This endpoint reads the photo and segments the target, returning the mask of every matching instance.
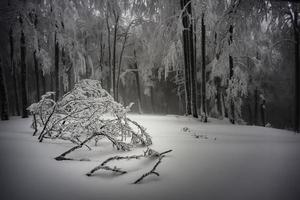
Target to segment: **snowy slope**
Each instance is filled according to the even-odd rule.
[[[107,172],[98,172],[92,177],[84,176],[88,171],[107,158],[116,154],[130,155],[142,153],[143,149],[125,153],[114,151],[109,143],[101,143],[95,152],[82,151],[72,154],[73,157],[90,157],[92,162],[66,161],[56,161],[52,159],[73,145],[54,141],[46,141],[40,144],[36,138],[31,136],[33,130],[29,128],[31,119],[23,119],[15,118],[6,122],[0,122],[0,200],[41,199],[45,200],[68,199],[72,200],[115,199],[173,199],[202,199],[206,200],[215,199],[261,199],[265,200],[300,199],[300,136],[287,131],[268,128],[249,126],[234,126],[215,119],[212,123],[204,124],[191,118],[171,116],[130,115],[131,118],[137,121],[147,128],[153,139],[154,144],[152,148],[161,151],[173,149],[158,167],[161,177],[150,176],[140,184],[136,185],[130,184],[141,175],[153,167],[155,161],[144,159],[136,161],[124,161],[114,162],[118,166],[130,172],[121,176],[115,176]],[[192,132],[183,132],[183,127],[187,127]]]

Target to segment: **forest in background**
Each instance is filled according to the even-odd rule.
[[[27,117],[29,112],[25,109],[32,103],[39,101],[41,95],[48,91],[55,91],[55,100],[59,99],[81,79],[95,79],[101,81],[102,85],[117,101],[127,105],[131,102],[136,103],[132,108],[134,112],[145,113],[190,115],[201,118],[204,123],[210,117],[223,118],[228,117],[232,123],[268,126],[290,129],[299,132],[299,16],[300,4],[295,1],[261,0],[92,0],[81,0],[2,0],[0,4],[0,41],[1,49],[0,66],[1,118],[6,119],[14,115]]]

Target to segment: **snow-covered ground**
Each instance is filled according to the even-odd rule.
[[[32,119],[24,119],[14,118],[10,121],[0,122],[0,199],[7,200],[42,200],[58,200],[62,199],[77,200],[135,199],[148,200],[161,199],[168,200],[194,199],[213,200],[218,199],[243,200],[247,199],[256,200],[285,200],[300,199],[300,136],[287,131],[275,129],[250,126],[234,126],[221,121],[215,121],[205,124],[191,118],[172,116],[130,115],[130,117],[145,126],[152,137],[154,144],[152,148],[159,151],[173,149],[158,167],[159,177],[153,176],[147,177],[141,184],[135,185],[131,183],[154,166],[155,160],[143,159],[135,161],[120,161],[112,163],[126,170],[130,173],[119,176],[100,171],[90,178],[85,175],[89,170],[109,157],[115,155],[129,155],[142,153],[143,149],[139,149],[125,153],[114,150],[109,143],[101,143],[97,150],[92,152],[82,151],[71,154],[72,157],[89,157],[92,161],[88,162],[72,161],[57,161],[52,159],[73,145],[54,141],[38,142],[36,137],[32,137],[33,130],[29,127]],[[183,132],[185,126],[192,132]]]

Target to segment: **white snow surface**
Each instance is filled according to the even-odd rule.
[[[143,125],[151,135],[154,144],[150,147],[158,151],[173,150],[162,161],[157,170],[161,176],[149,176],[137,186],[131,183],[153,167],[156,161],[148,159],[117,161],[108,165],[112,166],[116,165],[129,172],[119,176],[108,172],[98,171],[91,178],[84,175],[91,169],[109,157],[116,155],[130,155],[143,153],[144,148],[139,148],[129,152],[119,152],[113,149],[109,142],[100,142],[96,150],[91,152],[86,149],[67,155],[74,158],[89,157],[92,161],[56,161],[54,158],[74,145],[66,142],[44,140],[43,144],[38,142],[37,138],[32,136],[33,131],[30,127],[31,119],[12,118],[10,121],[0,121],[0,200],[7,200],[96,200],[123,199],[138,200],[169,200],[197,199],[208,200],[226,199],[235,200],[287,200],[300,199],[300,136],[288,131],[262,127],[231,125],[223,121],[213,120],[209,123],[205,124],[189,117],[146,115],[132,115],[128,117]],[[193,133],[183,132],[183,127],[188,127]],[[197,139],[194,135],[199,135]]]

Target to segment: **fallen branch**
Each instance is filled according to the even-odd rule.
[[[65,157],[65,156],[70,153],[76,150],[77,149],[82,148],[83,144],[84,145],[95,137],[99,135],[105,135],[101,133],[95,133],[89,137],[82,142],[76,146],[75,146],[63,153],[59,156],[54,159],[58,161],[65,160],[73,160]],[[103,126],[99,129],[101,129],[105,126]]]
[[[145,154],[140,154],[142,155],[125,156],[117,156],[111,157],[106,160],[99,165],[94,168],[88,173],[87,172],[87,176],[90,176],[95,172],[101,169],[105,169],[102,167],[109,167],[107,166],[103,166],[105,165],[109,162],[113,161],[114,160],[123,160],[138,159],[142,157],[145,157]],[[123,172],[127,173],[124,171],[123,171]]]
[[[162,153],[158,154],[159,161],[158,159],[158,161],[150,171],[144,174],[138,179],[133,183],[136,184],[140,182],[146,177],[152,174],[157,176],[161,175],[159,173],[155,171],[158,166],[162,161],[162,160],[165,156],[165,154],[166,154],[172,151],[173,150],[170,150],[166,151]]]
[[[119,168],[116,167],[112,168],[108,166],[101,166],[101,165],[96,167],[88,173],[85,175],[90,176],[94,173],[94,172],[99,170],[102,169],[104,170],[116,172],[122,174],[120,175],[127,173],[127,171],[124,171]]]

